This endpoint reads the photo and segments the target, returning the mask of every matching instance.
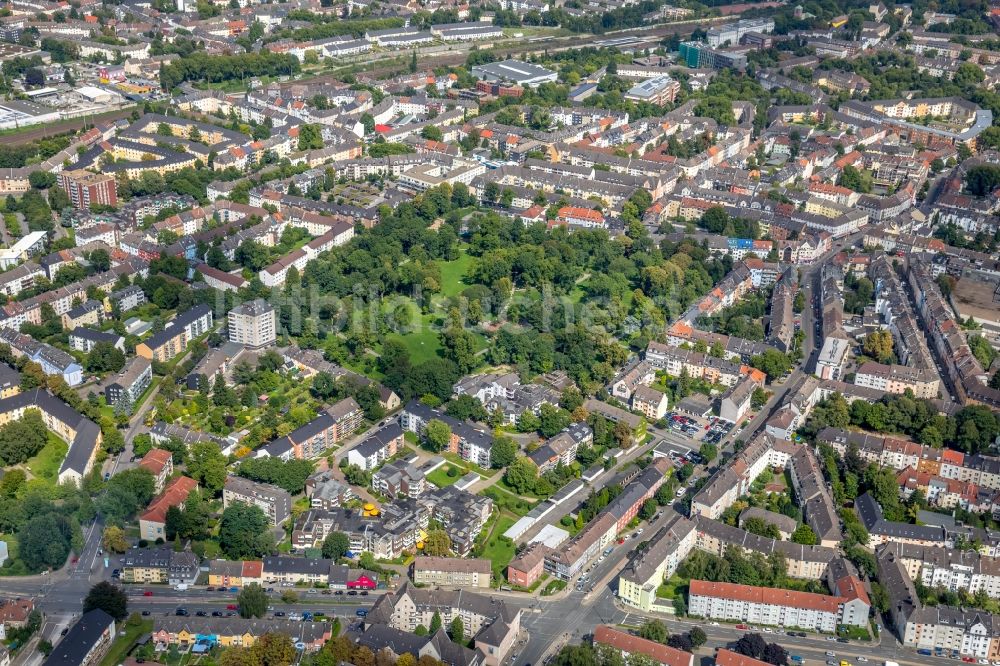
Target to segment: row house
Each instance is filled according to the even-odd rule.
[[[197,617],[168,615],[156,618],[150,637],[156,650],[164,652],[172,648],[182,651],[187,651],[198,645],[227,648],[250,648],[264,635],[273,634],[288,636],[295,645],[308,652],[318,651],[332,636],[331,623],[319,622],[232,617]]]

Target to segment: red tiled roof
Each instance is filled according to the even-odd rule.
[[[243,561],[242,572],[242,577],[247,578],[259,578],[262,576],[263,564],[261,560],[252,560],[250,561]]]
[[[154,476],[158,476],[171,460],[172,454],[168,451],[161,449],[153,448],[143,457],[139,464],[142,467],[150,471]]]
[[[847,576],[838,580],[836,585],[838,593],[843,597],[847,599],[858,599],[870,606],[871,602],[862,582],[857,577],[853,576]]]
[[[836,614],[843,599],[839,597],[789,590],[727,583],[692,580],[689,589],[691,595],[696,595],[737,600],[747,602],[808,609]]]
[[[721,647],[717,652],[715,660],[716,666],[768,666],[767,662],[761,661],[729,650]]]
[[[141,520],[164,523],[167,511],[171,506],[178,506],[184,502],[192,490],[197,489],[197,482],[190,477],[180,476],[170,481],[162,493],[151,502],[146,512],[141,516]]]
[[[964,453],[950,449],[941,449],[941,455],[942,461],[959,466],[963,465],[964,457]]]
[[[603,215],[598,211],[591,209],[581,207],[565,206],[559,209],[558,214],[559,218],[572,218],[596,221],[603,221]]]
[[[669,666],[691,666],[694,656],[693,654],[623,632],[604,625],[595,626],[593,637],[593,643],[607,645],[629,654],[644,654],[659,663]]]

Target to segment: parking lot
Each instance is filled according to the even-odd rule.
[[[663,455],[668,455],[667,451],[672,450],[686,457],[695,464],[702,463],[698,458],[692,459],[687,455],[698,450],[702,443],[718,444],[721,440],[736,425],[728,421],[715,417],[704,418],[672,412],[668,412],[665,417],[666,425],[663,429],[671,434],[675,434],[679,437],[663,439],[668,448]]]

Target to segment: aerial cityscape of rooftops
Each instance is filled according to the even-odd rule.
[[[0,0],[0,666],[945,666],[954,662],[1000,666],[1000,0],[281,0]]]

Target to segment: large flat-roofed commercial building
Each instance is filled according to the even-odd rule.
[[[706,40],[710,46],[717,47],[726,45],[735,46],[740,43],[741,39],[749,33],[771,33],[775,27],[774,19],[767,18],[758,18],[741,20],[735,22],[709,28],[706,35]]]
[[[555,82],[557,78],[557,73],[535,64],[514,60],[507,60],[500,62],[488,63],[472,67],[472,74],[478,78],[489,81],[509,81],[522,86],[535,87],[546,82]]]

